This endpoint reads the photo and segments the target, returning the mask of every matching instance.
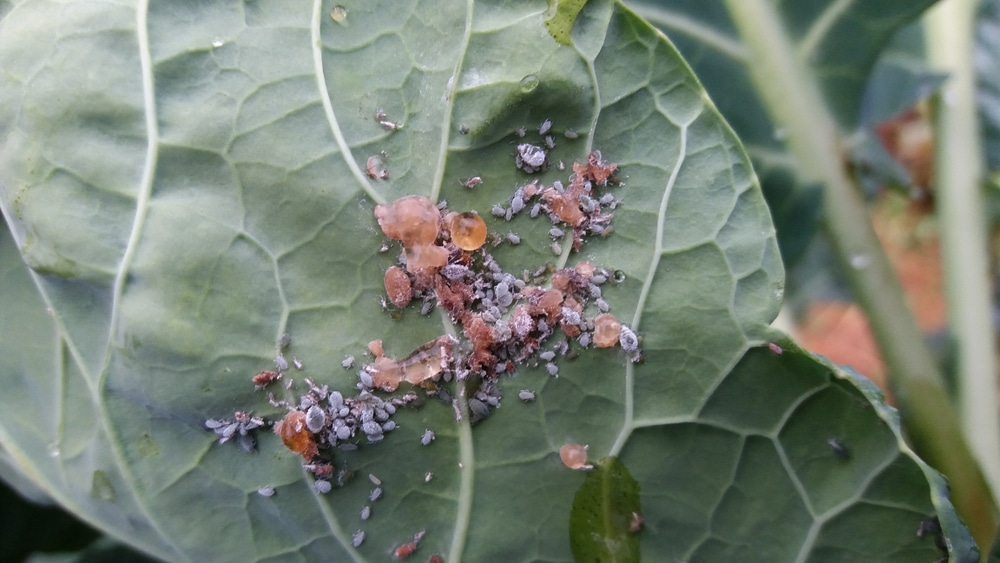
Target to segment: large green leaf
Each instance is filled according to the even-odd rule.
[[[557,44],[544,27],[545,1],[512,5],[428,2],[345,2],[332,19],[333,3],[244,2],[20,2],[0,22],[0,183],[0,205],[9,228],[0,245],[0,379],[0,445],[49,496],[101,528],[159,557],[172,560],[380,560],[424,529],[419,556],[441,553],[449,560],[562,560],[571,557],[568,530],[574,495],[586,477],[559,464],[558,447],[569,442],[589,443],[592,459],[618,455],[639,484],[643,509],[642,552],[652,560],[697,559],[739,553],[768,560],[935,556],[934,541],[914,534],[923,520],[937,513],[959,559],[969,556],[968,536],[954,520],[941,480],[900,445],[898,426],[876,397],[799,351],[779,355],[763,346],[783,292],[783,273],[767,209],[741,147],[673,47],[619,3],[591,2],[580,12],[569,47]],[[248,455],[204,430],[204,421],[247,409],[275,419],[283,414],[252,388],[251,375],[269,366],[280,334],[292,334],[290,353],[306,362],[302,375],[349,394],[358,378],[339,363],[377,337],[398,358],[450,328],[442,316],[381,312],[382,274],[396,254],[376,252],[385,241],[372,216],[373,204],[411,193],[447,199],[451,208],[487,211],[531,178],[514,168],[515,129],[548,119],[580,139],[559,138],[550,160],[580,160],[596,148],[623,170],[613,236],[589,241],[580,254],[551,255],[546,225],[522,216],[509,223],[489,217],[491,230],[520,232],[523,243],[494,250],[507,271],[584,259],[624,273],[624,282],[604,290],[613,312],[640,332],[645,361],[635,365],[619,350],[583,350],[554,377],[529,366],[501,379],[504,405],[475,427],[435,400],[396,413],[397,428],[382,443],[336,454],[358,477],[326,495],[317,494],[300,460],[271,433],[258,435],[258,454]],[[391,174],[384,182],[366,177],[366,160],[383,151]],[[367,474],[378,476],[384,493],[367,521],[358,517],[372,489]],[[404,126],[391,132],[374,122],[377,107]],[[849,460],[834,456],[826,442],[836,436],[851,450]],[[539,176],[547,183],[567,175],[552,166]],[[514,399],[524,387],[536,391],[534,403]],[[484,183],[470,191],[460,181],[476,174]],[[355,550],[351,535],[361,528],[367,539]],[[427,428],[438,437],[427,447],[419,439]]]

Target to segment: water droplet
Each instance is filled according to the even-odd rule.
[[[212,41],[212,46],[215,48],[221,47],[224,43],[224,39],[217,37]]]
[[[857,270],[861,270],[867,268],[871,264],[871,260],[868,256],[861,254],[852,255],[850,259],[850,263],[851,267]]]
[[[538,86],[540,82],[537,76],[529,74],[521,79],[520,84],[521,91],[524,93],[529,93],[534,91]]]
[[[340,5],[335,5],[331,11],[331,19],[338,24],[342,24],[346,20],[347,14],[347,10],[344,6]]]

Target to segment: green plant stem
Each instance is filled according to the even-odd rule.
[[[936,129],[935,180],[942,247],[942,260],[950,327],[957,349],[958,399],[963,429],[994,491],[1000,491],[1000,415],[997,403],[995,348],[993,343],[992,304],[989,282],[987,241],[980,187],[984,166],[976,102],[976,77],[973,65],[974,47],[973,40],[978,0],[946,0],[934,7],[925,18],[929,58],[935,69],[949,74],[935,111]]]
[[[967,446],[954,409],[945,392],[939,370],[905,302],[902,291],[871,224],[864,199],[843,166],[839,143],[841,134],[822,97],[817,80],[797,54],[772,1],[765,0],[725,0],[750,57],[749,68],[756,87],[762,95],[773,122],[787,133],[788,147],[803,183],[820,182],[824,185],[825,227],[854,293],[866,313],[889,371],[901,408],[903,422],[918,453],[950,479],[953,502],[981,546],[990,546],[995,529],[992,496],[978,465]]]

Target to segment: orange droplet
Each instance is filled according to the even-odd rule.
[[[399,308],[405,307],[411,301],[413,294],[411,282],[409,278],[402,268],[396,266],[392,266],[384,273],[384,283],[386,291],[390,301]]]
[[[537,303],[539,308],[549,315],[557,315],[560,311],[564,296],[561,291],[554,289],[549,289],[542,294]]]
[[[566,291],[570,288],[571,280],[569,270],[559,270],[552,274],[551,283],[553,288],[562,291]]]
[[[293,452],[301,454],[305,460],[311,459],[318,451],[312,434],[306,426],[306,416],[304,412],[298,411],[290,411],[283,419],[275,424],[274,431],[282,440],[285,446]]]
[[[405,249],[407,271],[415,274],[422,271],[431,270],[435,270],[447,264],[448,258],[448,252],[445,248],[431,244],[416,244]]]
[[[467,251],[472,251],[481,247],[485,242],[487,235],[487,228],[483,219],[477,214],[473,212],[453,213],[448,214],[445,218],[445,222],[451,233],[452,240],[456,246]]]
[[[575,269],[579,274],[588,279],[592,278],[595,271],[595,267],[592,262],[586,261],[581,261],[575,265]]]
[[[596,347],[603,348],[613,347],[618,343],[621,331],[621,324],[613,315],[605,313],[597,316],[594,321],[594,332],[593,341]]]
[[[439,210],[428,197],[412,195],[400,198],[388,204],[375,206],[374,214],[385,234],[391,238],[401,241],[406,248],[416,244],[430,244],[434,242],[439,232],[441,216]]]
[[[566,444],[561,447],[559,451],[560,458],[564,465],[571,469],[592,469],[591,465],[587,464],[587,453],[588,445],[574,444]]]

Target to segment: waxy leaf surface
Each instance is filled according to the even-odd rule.
[[[589,444],[593,459],[617,455],[639,483],[646,525],[640,534],[642,553],[653,560],[718,560],[739,552],[822,558],[876,523],[895,530],[859,548],[861,555],[934,554],[933,540],[913,536],[922,518],[948,511],[941,483],[898,442],[898,425],[850,385],[804,354],[775,357],[763,346],[783,292],[783,274],[770,217],[745,153],[680,56],[658,33],[620,4],[590,1],[572,26],[572,46],[559,45],[545,29],[546,2],[343,2],[339,10],[330,2],[28,2],[11,2],[0,24],[0,204],[7,227],[0,248],[0,446],[24,477],[88,521],[158,557],[178,561],[381,560],[425,530],[415,556],[443,555],[447,561],[570,559],[568,532],[573,496],[586,476],[559,463],[558,448],[568,442]],[[301,390],[303,376],[350,394],[358,378],[340,365],[346,353],[363,360],[368,341],[381,338],[387,354],[398,358],[455,327],[437,312],[423,317],[413,305],[396,316],[380,309],[383,273],[396,259],[372,216],[373,206],[410,193],[447,200],[453,210],[478,210],[494,233],[518,232],[523,243],[493,250],[507,272],[586,260],[622,273],[624,280],[603,290],[614,314],[641,334],[644,362],[634,365],[620,349],[580,350],[575,359],[562,358],[558,379],[530,365],[503,379],[503,405],[475,427],[435,400],[396,413],[397,428],[381,443],[336,455],[356,477],[325,495],[317,493],[301,461],[274,434],[259,432],[256,454],[247,454],[205,430],[204,421],[248,410],[273,420],[284,416],[249,379],[270,366],[281,334],[293,337],[287,355],[304,361],[304,370],[287,372]],[[538,144],[537,126],[551,118],[556,141],[541,181],[568,180],[559,168],[598,149],[622,171],[612,235],[588,241],[579,254],[552,255],[546,220],[497,220],[489,211],[531,178],[513,165],[520,126]],[[846,462],[823,449],[832,433],[844,439],[853,453]],[[384,151],[388,180],[369,178],[366,160]],[[372,503],[368,473],[381,479],[383,496]],[[534,403],[516,400],[519,388],[536,392]],[[810,377],[785,377],[792,361]],[[474,175],[484,182],[471,190],[461,182]],[[377,112],[401,128],[379,126]],[[425,428],[437,439],[421,446]]]

